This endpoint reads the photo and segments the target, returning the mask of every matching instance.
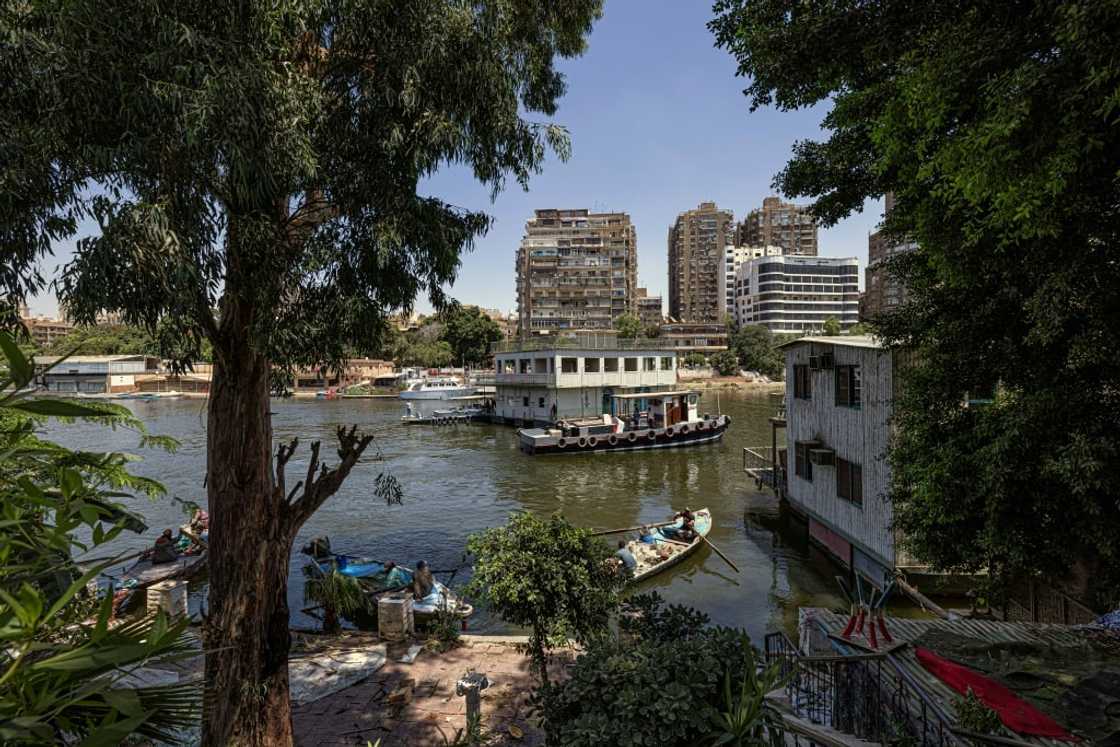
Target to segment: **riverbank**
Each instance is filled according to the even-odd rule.
[[[704,390],[711,389],[724,389],[733,390],[749,394],[762,394],[774,392],[784,392],[786,383],[781,381],[771,382],[750,381],[742,377],[717,377],[690,379],[682,379],[680,383],[683,388]]]
[[[383,651],[383,663],[376,665],[377,652],[370,673],[336,691],[325,685],[321,695],[310,694],[292,708],[296,744],[305,747],[378,744],[382,747],[437,747],[456,743],[457,734],[466,729],[465,697],[456,694],[456,682],[470,671],[486,675],[490,684],[481,693],[482,730],[490,745],[542,745],[545,739],[528,712],[528,698],[535,684],[528,657],[518,650],[525,639],[520,636],[462,636],[457,647],[441,653],[412,642],[382,644],[374,633],[345,632],[337,636],[298,635],[291,662],[313,662],[329,680],[331,667],[341,669],[357,655]],[[573,658],[569,651],[554,655],[552,670],[566,666]]]

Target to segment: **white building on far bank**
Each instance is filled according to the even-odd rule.
[[[739,266],[735,282],[735,318],[739,325],[759,325],[779,333],[809,334],[821,331],[827,319],[834,318],[844,331],[859,321],[859,262],[857,258],[843,258],[783,255],[752,258]]]

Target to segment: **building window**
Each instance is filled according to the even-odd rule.
[[[836,405],[857,408],[861,407],[861,383],[860,366],[856,365],[836,366]]]
[[[584,371],[587,373],[599,373],[601,369],[601,359],[596,357],[588,357],[584,359]]]
[[[578,359],[574,357],[561,357],[561,373],[578,373]]]
[[[810,371],[808,365],[794,365],[794,397],[802,399],[811,399],[811,384]]]
[[[648,372],[649,371],[657,371],[656,362],[656,358],[652,357],[643,357],[643,370]]]
[[[529,359],[520,359],[519,363],[520,367],[520,373],[524,374],[530,372],[530,363]]]
[[[529,407],[530,405],[530,400],[528,396],[523,396],[522,401],[523,399],[523,407]]]
[[[538,400],[538,408],[542,408],[542,410],[545,406],[545,398],[543,397],[539,397]]]
[[[618,358],[610,357],[612,358],[604,358],[604,371],[610,373],[614,373],[619,371],[618,362]]]
[[[507,374],[512,374],[516,372],[516,361],[512,359],[507,359],[503,361],[502,360],[503,372]]]
[[[624,359],[624,370],[627,372],[636,372],[638,369],[638,359],[635,357],[628,357]]]
[[[548,359],[544,358],[536,358],[533,363],[533,371],[536,373],[546,373],[548,370]]]
[[[661,357],[661,370],[665,371],[669,371],[673,370],[674,364],[674,358],[671,356]]]
[[[862,470],[861,465],[837,458],[836,465],[837,496],[858,506],[863,507],[862,478]]]
[[[808,454],[810,447],[810,443],[806,442],[797,442],[795,445],[795,474],[800,477],[808,481],[812,482],[812,464],[809,460]]]

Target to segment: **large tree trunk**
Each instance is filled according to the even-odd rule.
[[[209,579],[209,609],[205,637],[206,714],[202,744],[215,747],[230,745],[284,745],[292,742],[288,671],[289,640],[287,590],[290,548],[297,526],[290,518],[287,503],[277,494],[273,470],[269,391],[269,363],[266,357],[251,350],[247,339],[226,344],[223,355],[215,355],[208,414],[207,476],[210,518]]]

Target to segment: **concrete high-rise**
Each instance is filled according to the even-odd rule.
[[[818,226],[808,207],[782,202],[779,197],[768,197],[763,200],[763,207],[752,210],[736,228],[735,244],[741,246],[779,246],[786,255],[816,256],[818,252]]]
[[[698,208],[681,213],[668,231],[669,316],[673,320],[691,322],[719,322],[721,305],[720,288],[725,262],[725,247],[732,244],[733,216],[731,212],[719,209],[713,201],[699,204]]]
[[[861,320],[872,321],[884,312],[888,312],[901,305],[907,300],[907,289],[901,281],[889,273],[884,262],[897,254],[911,251],[917,249],[917,244],[913,242],[890,243],[881,231],[868,235],[868,262],[865,274],[865,292],[861,302],[860,313]],[[885,214],[889,215],[894,205],[894,194],[889,192],[885,197]]]
[[[639,287],[636,294],[636,312],[645,330],[652,326],[660,326],[663,321],[662,299],[661,295],[653,296],[649,295],[647,288]]]
[[[627,312],[636,313],[637,263],[637,235],[629,215],[622,212],[592,213],[586,209],[541,209],[527,222],[516,260],[519,333],[524,335],[571,331],[613,330],[615,319]]]

